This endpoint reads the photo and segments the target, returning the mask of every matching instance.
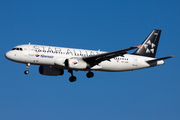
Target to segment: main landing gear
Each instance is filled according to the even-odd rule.
[[[28,73],[29,75],[29,69],[30,63],[27,63],[26,66],[26,68],[27,70],[23,72],[27,75]]]
[[[68,70],[69,73],[71,73],[71,77],[69,79],[70,82],[75,82],[77,78],[73,75],[73,70]]]
[[[71,73],[71,77],[69,79],[70,82],[75,82],[77,78],[73,75],[73,70],[68,70],[69,73]],[[92,78],[94,75],[94,73],[90,71],[86,74],[87,78]]]
[[[87,78],[92,78],[94,75],[94,73],[90,71],[86,74]]]

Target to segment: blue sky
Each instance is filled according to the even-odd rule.
[[[124,120],[180,120],[180,82],[179,67],[180,25],[180,2],[177,0],[163,0],[165,1],[155,0],[148,1],[140,0],[128,0],[124,1],[116,0],[79,0],[75,1],[67,0],[63,0],[59,1],[55,0],[48,1],[34,0],[18,0],[14,1],[10,0],[0,1],[0,33],[1,49],[0,53],[1,57],[0,82],[0,120],[50,120],[54,119],[69,120],[97,120],[101,119],[106,120],[115,120],[119,119]],[[73,72],[77,77],[77,81],[72,84],[68,81],[70,75],[66,70],[64,75],[56,77],[43,76],[38,73],[39,66],[30,66],[30,75],[24,75],[25,65],[7,60],[4,56],[5,53],[17,45],[30,43],[36,44],[56,46],[77,48],[107,51],[111,51],[141,44],[146,37],[154,29],[161,29],[162,31],[157,53],[157,58],[174,55],[175,58],[167,60],[165,65],[141,70],[125,72],[97,72],[92,79],[86,79],[86,72]]]

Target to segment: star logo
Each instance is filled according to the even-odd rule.
[[[152,40],[148,40],[146,44],[144,44],[144,48],[146,49],[146,53],[154,53],[154,49],[156,45],[155,44],[150,41]]]

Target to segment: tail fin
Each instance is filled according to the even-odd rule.
[[[133,54],[138,55],[144,56],[151,57],[155,58],[158,45],[160,36],[161,34],[161,30],[153,30],[149,35],[140,46],[137,47],[140,48],[136,50]]]

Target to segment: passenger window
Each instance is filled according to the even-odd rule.
[[[20,47],[20,51],[23,51],[22,47],[21,49]]]

